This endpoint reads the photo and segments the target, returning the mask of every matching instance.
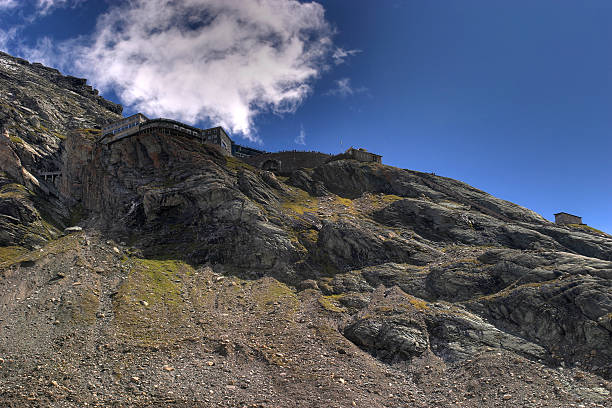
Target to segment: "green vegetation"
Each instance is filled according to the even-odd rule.
[[[182,280],[192,275],[194,271],[189,265],[179,261],[124,258],[123,262],[124,268],[129,268],[129,274],[122,284],[113,300],[113,308],[118,329],[122,334],[142,345],[158,345],[176,340],[179,329],[187,317],[183,308],[184,304],[181,294],[182,286]]]
[[[539,290],[542,286],[552,284],[559,281],[559,279],[554,279],[545,281],[538,282],[534,282],[522,284],[518,281],[514,283],[500,291],[492,294],[480,296],[477,300],[495,300],[501,298],[507,297],[513,292],[524,289],[531,288]]]
[[[18,110],[12,105],[11,105],[4,103],[0,103],[0,106],[3,110],[11,112],[18,112]]]
[[[304,246],[308,246],[316,244],[318,240],[319,233],[320,232],[314,229],[307,229],[309,230],[301,231],[299,234],[299,239],[300,241]]]
[[[589,232],[604,236],[610,237],[610,235],[602,231],[587,225],[583,224],[568,224],[567,226],[574,229],[581,230],[587,232]]]
[[[333,219],[337,219],[343,216],[343,213],[348,213],[354,215],[358,215],[359,213],[353,200],[337,196],[333,196],[333,201],[328,201],[322,202],[320,198],[311,196],[309,193],[301,189],[287,186],[288,196],[282,201],[281,206],[288,215],[300,216],[309,213],[318,213],[324,207],[329,209]]]
[[[11,184],[6,184],[0,187],[0,198],[17,198],[15,199],[31,197],[30,191],[24,186],[20,184],[16,183],[9,183]]]
[[[302,215],[307,212],[316,212],[318,209],[318,199],[309,195],[306,191],[296,188],[288,187],[288,190],[290,193],[289,197],[284,200],[281,205],[283,209],[288,210],[296,214]]]
[[[380,200],[386,203],[392,203],[396,201],[402,200],[405,198],[396,195],[388,194],[386,195],[380,195],[378,196]]]
[[[0,263],[0,267],[8,267],[24,261],[30,261],[34,262],[43,257],[49,255],[57,255],[79,247],[79,243],[82,233],[75,233],[50,241],[40,250],[30,251],[24,248],[16,246],[10,247],[0,247]],[[3,252],[5,256],[1,255]],[[36,236],[36,238],[41,239]]]
[[[250,165],[237,158],[229,156],[230,157],[226,157],[226,166],[230,169],[236,171],[238,171],[242,169],[247,170],[254,172],[258,171],[252,166]]]
[[[293,311],[297,310],[299,303],[295,294],[288,286],[274,279],[270,279],[262,282],[256,282],[250,283],[251,290],[253,291],[253,299],[258,306],[265,311],[268,311],[275,308],[274,303],[285,304],[289,306]],[[263,285],[260,288],[259,285]]]
[[[92,141],[96,139],[100,136],[101,136],[101,130],[98,129],[84,128],[74,130],[80,134],[78,135],[88,140]]]
[[[96,314],[99,308],[99,297],[94,294],[89,290],[79,296],[79,302],[76,303],[76,307],[72,311],[72,318],[75,323],[83,323],[91,325],[96,321]]]
[[[481,263],[478,259],[474,258],[460,258],[462,259],[457,259],[438,265],[440,267],[444,268],[456,266],[462,266],[466,264],[481,265]]]
[[[190,266],[179,261],[166,260],[134,259],[127,285],[122,286],[122,289],[141,300],[147,301],[150,305],[162,303],[169,305],[177,305],[180,301],[180,290],[176,282],[183,273],[188,275],[193,272]]]
[[[12,142],[16,144],[25,145],[25,142],[18,136],[10,135],[9,138]]]
[[[353,208],[353,201],[350,199],[345,198],[337,196],[335,198],[335,203],[342,205],[349,208]]]
[[[86,128],[79,128],[81,129],[77,129],[77,131],[82,132],[88,133],[91,134],[101,134],[102,131],[100,129]]]
[[[0,266],[4,263],[15,259],[28,252],[25,248],[17,246],[9,246],[5,247],[0,247]]]
[[[417,309],[417,310],[422,311],[428,310],[429,308],[427,304],[424,300],[413,297],[408,295],[409,303]]]
[[[319,304],[326,310],[335,313],[343,313],[348,310],[342,306],[337,302],[345,295],[331,295],[329,296],[323,296],[318,299]]]

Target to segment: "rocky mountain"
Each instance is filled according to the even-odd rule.
[[[63,76],[58,70],[0,53],[0,186],[0,245],[15,244],[30,248],[57,237],[69,218],[69,212],[59,197],[55,184],[44,178],[43,174],[59,171],[63,165],[62,154],[64,141],[69,130],[81,128],[91,128],[120,118],[122,107],[99,97],[98,91],[87,85],[85,79]]]
[[[126,138],[106,146],[97,142],[100,125],[119,117],[122,108],[102,99],[83,80],[62,76],[57,71],[2,54],[0,58],[0,118],[5,129],[0,142],[0,400],[4,406],[81,406],[376,407],[513,407],[609,406],[612,402],[612,236],[588,228],[557,226],[529,210],[451,179],[373,163],[331,159],[281,176],[258,169],[191,138],[159,132]],[[55,183],[43,179],[46,172],[61,172]],[[65,227],[78,224],[83,230],[63,232]]]

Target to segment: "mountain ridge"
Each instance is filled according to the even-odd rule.
[[[213,146],[158,132],[123,139],[110,145],[97,144],[98,126],[118,118],[119,107],[104,102],[84,81],[61,76],[59,72],[0,54],[0,90],[0,120],[6,132],[0,138],[0,354],[0,401],[9,406],[102,406],[116,404],[131,406],[458,406],[560,406],[585,404],[604,406],[610,402],[612,367],[612,237],[598,233],[553,224],[532,211],[450,178],[355,160],[330,160],[283,175],[265,171],[222,153]],[[38,175],[51,170],[62,171],[57,185]],[[84,230],[65,234],[63,228],[77,224]]]

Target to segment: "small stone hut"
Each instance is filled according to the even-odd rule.
[[[555,222],[556,224],[561,225],[576,224],[583,225],[581,217],[567,213],[563,212],[558,213],[554,214],[555,218]]]
[[[382,163],[382,156],[369,152],[365,149],[362,148],[356,149],[352,147],[347,150],[344,154],[349,157],[363,162],[371,162]]]

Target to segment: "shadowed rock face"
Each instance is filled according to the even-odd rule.
[[[283,183],[268,172],[259,171],[220,154],[216,149],[160,134],[133,137],[105,147],[94,144],[83,148],[85,137],[77,131],[69,136],[66,173],[84,174],[83,179],[63,193],[79,198],[86,209],[96,215],[96,226],[109,230],[151,255],[176,256],[197,264],[207,262],[243,277],[272,276],[294,285],[307,278],[325,293],[335,296],[351,316],[343,332],[348,338],[385,361],[409,360],[430,350],[449,362],[459,360],[487,347],[501,347],[528,358],[582,364],[605,376],[610,377],[609,314],[612,310],[609,283],[611,237],[555,226],[530,211],[449,179],[384,166],[348,161],[335,161],[310,170],[299,170],[287,180],[307,190]],[[371,294],[375,288],[395,288],[399,292],[386,307],[395,312],[379,313]],[[401,296],[420,298],[415,320],[399,308]],[[81,151],[88,151],[91,159],[71,164],[70,159]],[[328,193],[321,197],[307,186],[313,186]],[[426,302],[448,302],[447,309]]]
[[[59,170],[63,164],[62,156],[64,139],[71,128],[90,128],[119,118],[122,107],[99,97],[96,90],[85,84],[87,80],[61,75],[57,70],[16,58],[0,52],[0,232],[0,243],[4,245],[18,245],[32,248],[58,236],[59,232],[70,222],[68,210],[58,198],[57,186],[41,177],[41,173]],[[17,208],[21,208],[19,217],[15,217]],[[24,211],[30,214],[23,219]]]
[[[156,133],[129,138],[104,146],[94,143],[100,132],[88,128],[116,117],[117,109],[102,100],[79,79],[62,77],[52,70],[0,55],[0,82],[15,89],[14,109],[2,107],[0,115],[16,124],[0,144],[0,402],[8,406],[24,406],[24,398],[33,398],[43,406],[125,405],[130,406],[280,406],[343,406],[455,406],[460,399],[467,406],[534,406],[609,405],[612,352],[612,238],[604,233],[554,225],[533,212],[449,178],[352,160],[313,163],[284,178],[223,155],[216,148],[184,138]],[[54,186],[36,176],[42,170],[61,169],[62,179]],[[78,223],[85,229],[60,237],[64,226]],[[52,135],[66,130],[65,139]]]

